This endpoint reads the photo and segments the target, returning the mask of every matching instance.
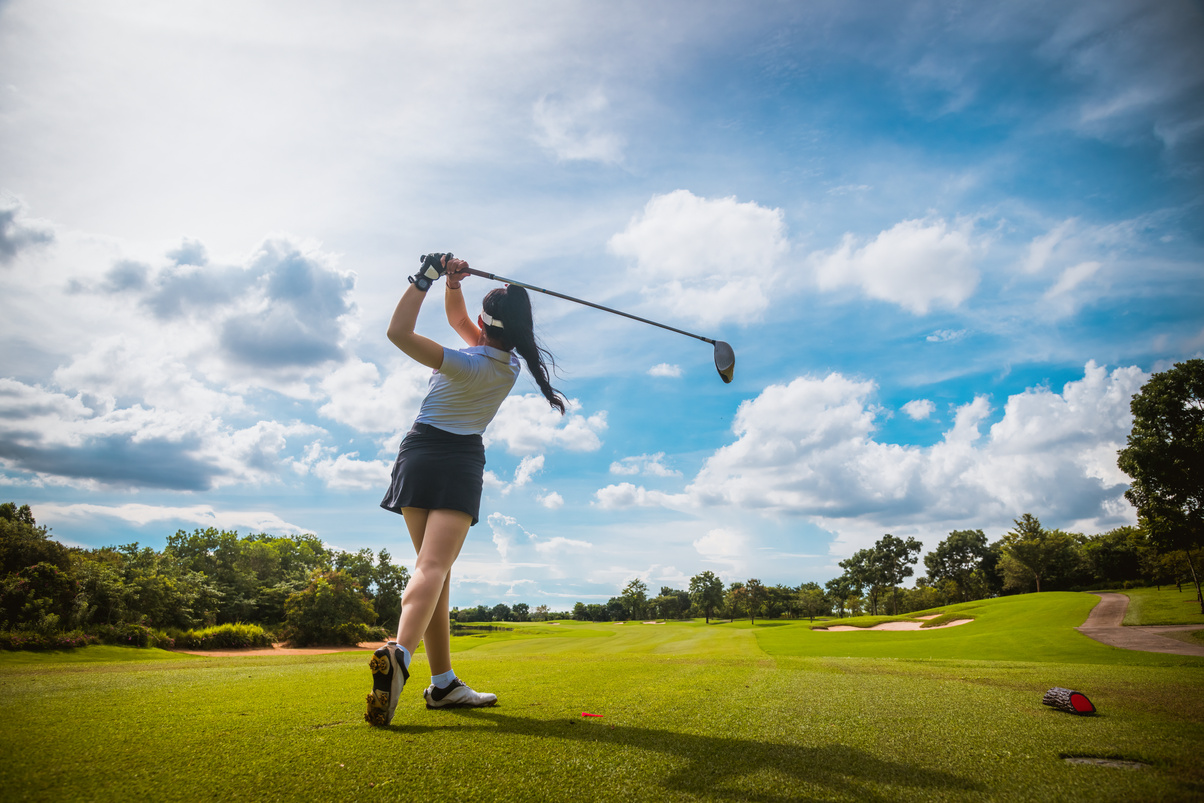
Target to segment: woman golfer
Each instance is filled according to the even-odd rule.
[[[400,693],[408,679],[412,654],[422,640],[433,678],[423,694],[428,708],[489,706],[496,702],[496,695],[475,692],[456,677],[451,665],[449,609],[450,572],[471,527],[478,522],[485,461],[482,434],[518,378],[520,356],[551,406],[564,413],[565,400],[551,385],[544,357],[552,358],[535,340],[530,300],[524,288],[509,285],[486,294],[476,323],[469,317],[460,288],[468,262],[438,253],[427,257],[395,309],[387,334],[390,341],[411,358],[435,370],[412,430],[404,438],[381,507],[402,514],[417,554],[416,568],[405,590],[396,640],[375,651],[370,663],[374,687],[367,698],[366,720],[373,725],[390,725]],[[414,333],[416,319],[430,284],[446,273],[445,311],[450,325],[470,347],[456,351]]]

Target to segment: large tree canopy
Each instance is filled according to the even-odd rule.
[[[1130,405],[1134,420],[1127,447],[1119,451],[1118,466],[1133,479],[1125,497],[1135,506],[1152,542],[1162,551],[1185,549],[1195,572],[1192,550],[1204,547],[1204,359],[1194,359],[1174,365],[1170,370],[1154,374],[1133,398]],[[1197,594],[1200,586],[1198,572],[1196,576]]]

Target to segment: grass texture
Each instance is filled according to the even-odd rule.
[[[455,639],[457,672],[477,688],[499,693],[497,708],[465,711],[426,711],[421,698],[426,668],[419,657],[391,728],[374,730],[360,719],[369,682],[366,652],[321,656],[200,658],[147,650],[92,646],[73,654],[0,654],[0,786],[7,800],[459,800],[1193,800],[1204,796],[1204,771],[1196,759],[1204,742],[1204,659],[1146,654],[1135,662],[1118,650],[1079,646],[1082,606],[1040,595],[980,603],[974,624],[944,630],[895,633],[814,633],[801,624],[537,624]],[[1095,717],[1075,717],[1041,705],[1043,691],[1057,684],[1086,692],[1100,710]],[[961,652],[948,640],[959,633],[972,653],[984,632],[997,644],[990,659],[922,655],[882,636],[932,641],[934,652]],[[1021,624],[1030,639],[1039,633],[1074,644],[1045,659],[1007,630]],[[1141,770],[1068,764],[1064,755],[1143,761]],[[875,655],[837,657],[839,639]]]
[[[1124,622],[1125,626],[1142,625],[1179,625],[1194,624],[1204,627],[1204,617],[1193,586],[1186,584],[1181,592],[1172,586],[1165,586],[1160,589],[1152,588],[1128,589],[1117,592],[1127,595],[1130,599]]]

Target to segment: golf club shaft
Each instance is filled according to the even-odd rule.
[[[615,309],[515,280],[471,268],[464,268],[463,272],[472,275],[517,286],[601,310],[697,339],[715,345],[715,340]]]

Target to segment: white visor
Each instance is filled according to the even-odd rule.
[[[502,321],[492,317],[486,312],[482,310],[480,314],[481,320],[488,326],[499,328],[504,328]]]

